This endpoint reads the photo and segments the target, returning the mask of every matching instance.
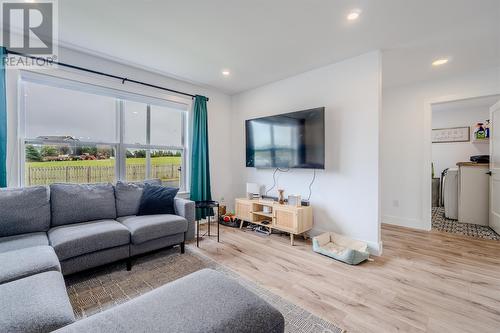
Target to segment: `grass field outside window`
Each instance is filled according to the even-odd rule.
[[[42,185],[47,185],[56,182],[85,183],[115,182],[115,159],[111,158],[110,159],[96,160],[53,161],[37,162],[26,162],[25,173],[25,181],[27,186]],[[161,179],[164,184],[179,187],[180,173],[179,169],[182,164],[182,157],[178,156],[164,156],[162,157],[151,157],[151,167],[152,175]],[[145,179],[137,178],[138,173],[145,175],[146,158],[126,158],[126,179],[130,181]]]

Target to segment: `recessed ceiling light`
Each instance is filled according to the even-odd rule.
[[[447,58],[439,58],[441,59],[437,59],[434,61],[432,63],[433,66],[438,66],[443,65],[447,63],[448,63],[449,59]]]
[[[222,75],[227,76],[229,76],[230,75],[230,71],[228,70],[223,70],[222,73]]]
[[[359,18],[361,11],[362,10],[356,9],[352,10],[347,16],[347,19],[351,21],[356,20]]]

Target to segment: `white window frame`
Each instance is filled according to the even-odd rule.
[[[115,181],[121,180],[126,181],[126,149],[145,149],[149,154],[150,150],[174,150],[181,151],[181,167],[179,193],[184,194],[189,192],[189,138],[189,119],[191,107],[191,103],[177,98],[170,98],[151,96],[135,92],[127,91],[75,80],[25,71],[20,74],[17,87],[18,93],[18,128],[19,162],[19,171],[18,182],[21,186],[25,186],[25,148],[27,144],[44,144],[48,145],[69,144],[65,140],[48,140],[26,137],[25,92],[24,82],[32,82],[55,87],[80,91],[111,97],[115,99],[117,121],[116,126],[116,142],[93,142],[85,141],[71,142],[72,145],[84,146],[101,145],[106,145],[115,150]],[[182,114],[181,137],[181,146],[155,145],[150,144],[151,123],[150,113],[152,105],[159,106],[176,106]],[[124,112],[124,104],[126,100],[145,104],[147,113],[146,144],[124,144],[125,121]],[[151,178],[151,158],[146,158],[146,179]]]

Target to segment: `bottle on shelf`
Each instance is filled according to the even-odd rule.
[[[479,140],[486,139],[486,133],[485,129],[483,125],[485,125],[482,123],[477,123],[476,127],[474,131],[474,139]]]

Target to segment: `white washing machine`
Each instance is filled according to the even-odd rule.
[[[446,218],[451,219],[458,220],[458,185],[459,181],[458,174],[458,168],[450,168],[445,171],[443,178],[443,197],[445,216]]]

